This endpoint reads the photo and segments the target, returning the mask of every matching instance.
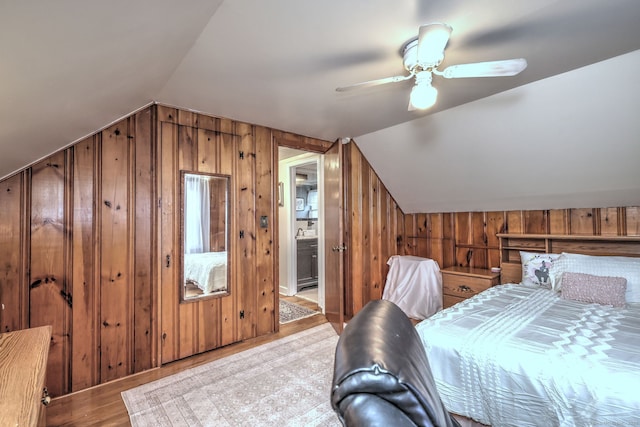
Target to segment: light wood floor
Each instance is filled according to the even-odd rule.
[[[281,325],[279,332],[238,343],[171,363],[164,366],[64,396],[54,398],[46,410],[47,426],[130,426],[128,414],[121,397],[121,392],[152,381],[174,374],[183,370],[209,362],[301,331],[327,322],[323,315],[318,315]],[[281,298],[294,302],[317,311],[319,307],[313,302],[295,297],[287,297],[281,296]]]

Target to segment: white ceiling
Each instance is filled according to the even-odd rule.
[[[230,0],[226,1],[114,0],[103,2],[80,0],[39,1],[26,0],[0,2],[0,177],[8,175],[154,101],[328,140],[352,136],[405,212],[513,209],[640,204],[640,174],[628,166],[640,156],[636,122],[640,39],[640,3],[635,0],[484,0],[384,1]],[[419,25],[436,21],[445,22],[454,27],[443,65],[520,57],[526,58],[530,66],[517,77],[479,79],[433,80],[440,93],[437,105],[427,112],[406,112],[411,81],[337,94],[335,87],[404,73],[399,47],[417,34]]]

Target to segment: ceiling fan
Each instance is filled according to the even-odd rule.
[[[486,62],[452,65],[441,71],[437,69],[444,58],[444,51],[452,31],[452,27],[442,23],[432,23],[420,27],[418,36],[409,40],[402,46],[401,51],[404,67],[410,74],[406,76],[402,75],[367,81],[344,87],[338,87],[336,91],[341,92],[384,84],[403,81],[415,78],[415,84],[411,92],[408,110],[426,109],[434,105],[437,97],[437,91],[432,85],[433,74],[447,78],[461,78],[511,76],[517,75],[527,67],[526,59],[521,58]]]

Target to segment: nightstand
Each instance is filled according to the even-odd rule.
[[[447,308],[476,294],[493,286],[500,284],[500,273],[493,272],[489,269],[453,266],[441,270],[443,282],[443,308]]]

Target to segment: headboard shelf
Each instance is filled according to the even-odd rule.
[[[555,234],[527,234],[505,233],[497,233],[496,236],[500,238],[532,239],[545,240],[582,240],[605,241],[639,242],[640,242],[640,236],[615,236],[593,235],[577,235]]]
[[[590,235],[565,235],[543,234],[525,234],[497,233],[500,243],[500,252],[502,272],[502,278],[501,283],[519,283],[522,275],[519,251],[547,253],[559,253],[566,252],[590,255],[611,256],[623,256],[640,257],[640,236],[612,236]]]

